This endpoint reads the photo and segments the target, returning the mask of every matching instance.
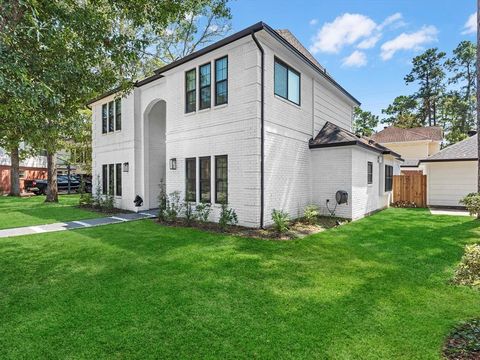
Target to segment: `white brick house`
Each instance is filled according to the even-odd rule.
[[[105,191],[113,190],[117,207],[137,211],[158,207],[159,182],[165,180],[167,193],[178,191],[191,202],[210,201],[213,205],[212,220],[217,220],[219,209],[218,198],[227,195],[229,206],[236,210],[241,225],[255,227],[271,225],[271,209],[284,209],[293,217],[301,216],[305,205],[317,204],[326,212],[326,201],[330,200],[330,208],[334,207],[336,190],[346,190],[349,195],[349,203],[336,206],[336,215],[356,219],[389,205],[390,192],[390,174],[399,172],[399,155],[377,144],[360,139],[351,134],[353,108],[360,103],[338,84],[329,75],[289,32],[274,30],[264,23],[258,23],[156,71],[155,75],[137,83],[133,91],[121,99],[113,92],[90,102],[93,112],[93,174]],[[138,195],[143,199],[142,207],[135,207],[134,198]]]

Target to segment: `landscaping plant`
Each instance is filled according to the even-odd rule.
[[[272,220],[274,223],[274,227],[279,234],[283,234],[287,232],[289,229],[289,225],[290,221],[288,213],[282,210],[279,210],[273,209],[271,215],[272,216]]]
[[[211,210],[211,204],[209,203],[201,203],[197,205],[195,210],[198,220],[204,223],[208,222],[209,217]]]
[[[238,218],[236,213],[234,209],[228,207],[228,202],[227,204],[226,202],[221,204],[221,210],[219,220],[219,226],[223,232],[224,231],[225,231],[228,225],[236,225],[238,222]]]
[[[476,287],[480,287],[480,244],[473,244],[471,245],[466,245],[465,252],[457,269],[455,273],[454,282],[460,285],[464,285]]]
[[[187,201],[185,201],[184,204],[184,214],[187,225],[189,225],[196,220],[197,216],[196,212],[195,212],[191,202]]]
[[[102,189],[99,175],[97,175],[97,180],[95,190],[95,194],[93,198],[92,206],[95,208],[100,209],[103,207],[103,202]]]
[[[161,179],[160,182],[159,186],[160,188],[160,192],[158,196],[159,208],[159,212],[158,217],[159,221],[165,221],[165,215],[167,204],[167,200],[166,187],[163,179]]]
[[[170,193],[167,199],[166,203],[166,207],[164,212],[164,217],[165,221],[169,222],[173,222],[177,220],[178,216],[182,213],[183,205],[180,201],[180,193],[179,191],[175,191],[171,193]]]
[[[471,215],[475,215],[479,216],[480,214],[480,193],[470,193],[461,200],[460,201],[461,204],[465,205],[470,214]]]
[[[303,218],[305,223],[310,224],[316,224],[319,214],[319,210],[317,206],[315,205],[309,205],[305,208],[304,212],[304,216]]]

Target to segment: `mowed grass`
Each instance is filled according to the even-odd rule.
[[[75,220],[94,218],[101,216],[99,213],[89,211],[75,207],[79,201],[79,195],[59,195],[59,203],[45,203],[45,196],[17,197],[0,196],[0,229],[47,224]]]
[[[421,209],[391,209],[365,219],[297,241],[269,241],[246,239],[182,228],[163,227],[149,220],[64,232],[0,239],[0,356],[7,358],[125,359],[130,358],[216,358],[391,359],[439,359],[444,338],[458,322],[480,315],[480,293],[469,288],[449,285],[449,280],[463,252],[464,245],[480,240],[480,222],[466,217],[433,216]]]

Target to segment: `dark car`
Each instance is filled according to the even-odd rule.
[[[36,180],[25,180],[24,185],[26,191],[30,191],[37,195],[45,195],[47,190],[47,180],[38,179]],[[69,186],[68,179],[69,179],[67,175],[59,175],[57,178],[57,188],[59,192],[64,191],[68,191]],[[80,185],[80,181],[72,175],[70,177],[70,191],[75,192],[79,191]],[[91,182],[89,188],[91,191]],[[86,187],[85,187],[87,192],[87,185]]]

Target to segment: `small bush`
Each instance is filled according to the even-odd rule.
[[[110,192],[110,193],[106,195],[103,201],[102,205],[102,209],[106,211],[110,211],[114,209],[115,207],[115,200],[114,196],[112,192]]]
[[[195,210],[196,214],[197,217],[199,221],[204,222],[202,223],[208,222],[210,213],[211,211],[211,204],[207,203],[201,203],[197,205]]]
[[[465,206],[470,213],[470,215],[475,215],[480,216],[480,193],[470,193],[461,200],[460,201],[461,204],[465,205]]]
[[[187,225],[189,225],[194,221],[196,220],[197,216],[196,212],[195,212],[191,202],[185,201],[184,204],[184,214]]]
[[[227,227],[229,225],[236,225],[238,222],[238,218],[236,213],[234,209],[228,208],[228,204],[226,203],[222,203],[221,205],[221,209],[219,221],[219,225],[223,232]]]
[[[94,208],[101,209],[103,206],[103,202],[102,189],[100,180],[100,176],[98,174],[97,179],[95,191],[95,194],[93,198],[92,205]]]
[[[290,224],[289,215],[287,212],[280,210],[273,209],[272,213],[271,214],[272,220],[274,223],[274,227],[279,234],[281,234],[286,233],[289,229],[289,222]]]
[[[84,206],[89,207],[93,206],[94,202],[94,200],[92,194],[88,193],[84,193],[80,195],[79,204],[80,206]]]
[[[305,223],[310,224],[316,224],[318,219],[319,214],[319,210],[317,206],[315,205],[308,205],[304,210],[304,216],[303,218]]]
[[[465,248],[465,252],[457,269],[455,273],[454,282],[458,284],[476,287],[480,287],[480,244],[474,244],[472,245],[467,245]]]
[[[403,201],[396,201],[391,204],[392,207],[401,208],[417,208],[417,206],[415,202]]]
[[[158,217],[159,221],[165,221],[165,215],[167,203],[167,200],[166,187],[164,182],[162,178],[160,181],[159,188],[160,186],[160,192],[158,197],[159,207],[159,212]]]
[[[180,193],[177,191],[173,191],[175,192],[170,193],[167,199],[165,211],[163,212],[163,216],[166,222],[173,222],[177,220],[178,216],[180,215],[182,211],[183,205],[180,201]]]

